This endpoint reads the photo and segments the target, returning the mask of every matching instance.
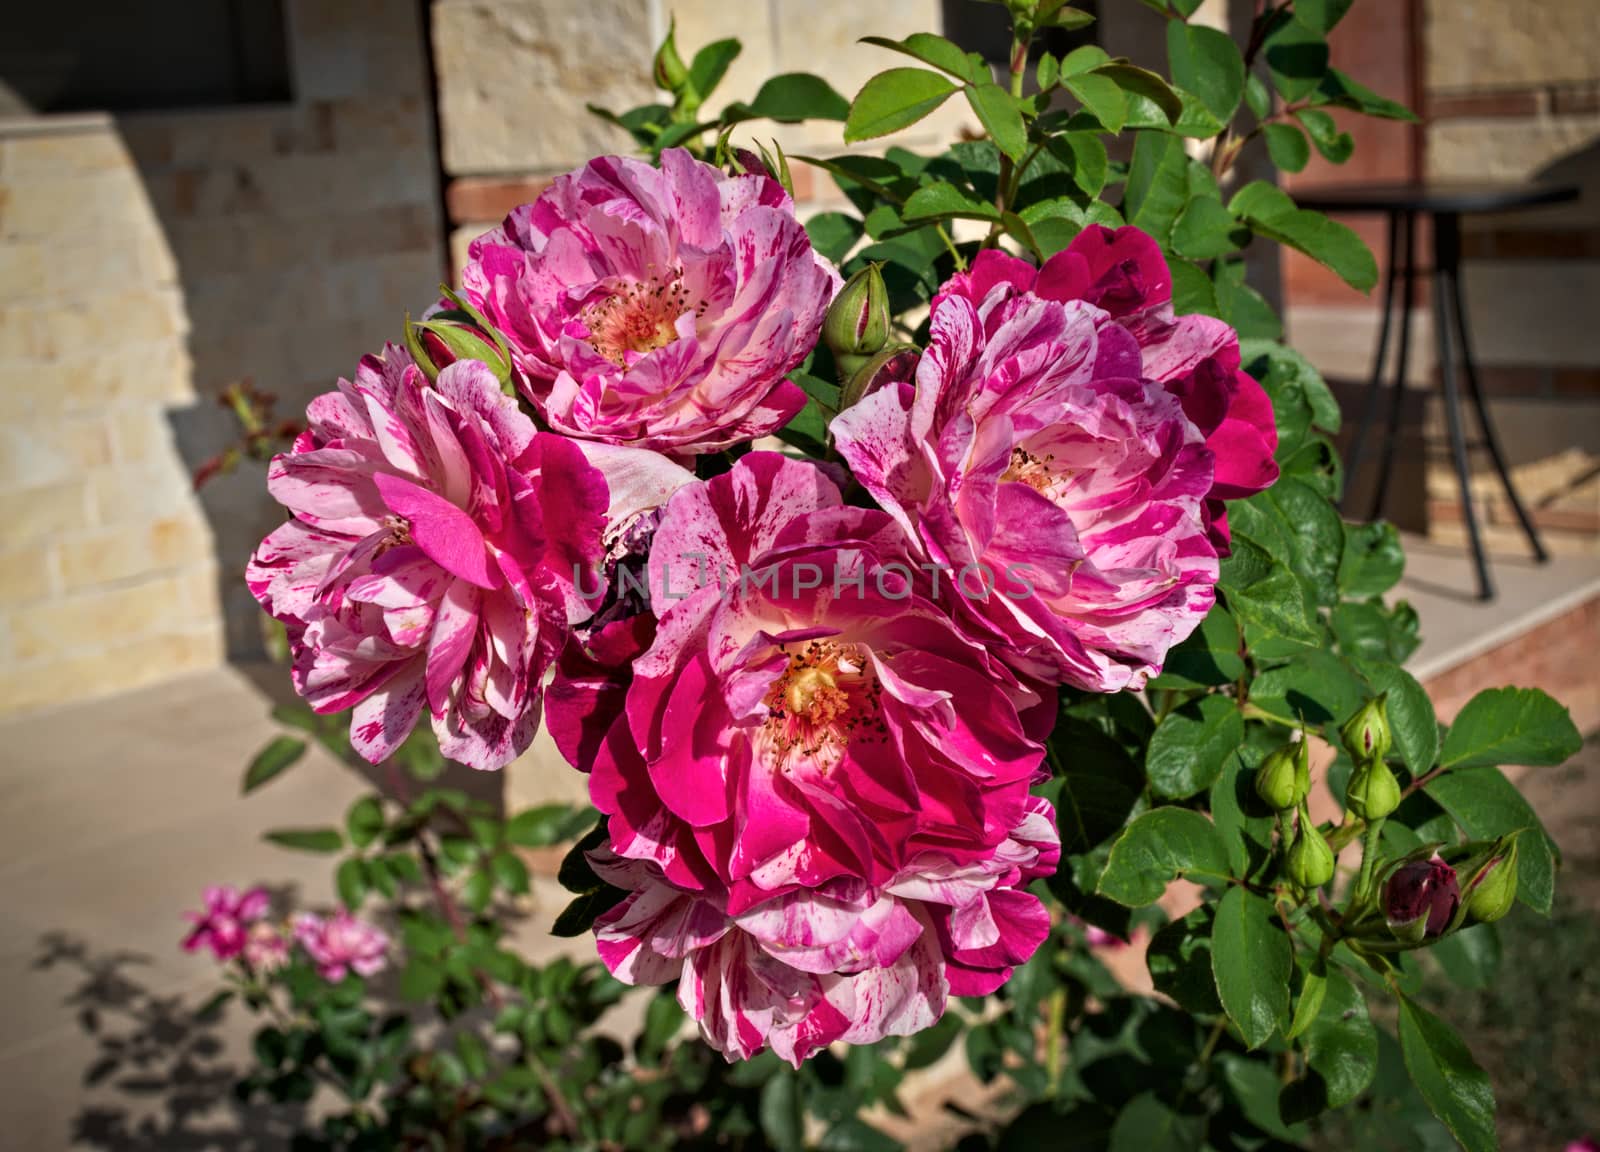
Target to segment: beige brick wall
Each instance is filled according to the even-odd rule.
[[[0,124],[0,714],[87,697],[217,663],[225,649],[246,655],[260,648],[260,613],[241,584],[242,566],[254,544],[282,517],[263,491],[260,466],[247,467],[194,495],[188,472],[227,443],[235,430],[214,397],[227,385],[246,376],[280,397],[280,414],[296,417],[308,397],[351,371],[360,355],[400,336],[403,313],[427,305],[444,268],[430,97],[419,6],[410,0],[289,0],[288,31],[294,100],[285,104],[102,117],[46,117]]]

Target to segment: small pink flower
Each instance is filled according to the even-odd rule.
[[[330,982],[339,982],[351,970],[363,977],[374,975],[386,966],[389,940],[380,929],[341,910],[325,919],[312,914],[301,914],[294,923],[294,936],[314,962],[321,977]]]
[[[250,926],[243,948],[244,959],[254,973],[262,975],[277,971],[289,961],[290,941],[276,925],[263,921],[258,921]]]
[[[839,276],[814,250],[781,185],[764,174],[728,176],[681,149],[667,149],[659,169],[639,160],[603,156],[560,178],[534,203],[515,209],[499,228],[473,241],[462,277],[464,295],[503,333],[511,347],[530,399],[555,431],[587,439],[684,455],[713,451],[772,432],[790,420],[806,402],[800,388],[784,378],[813,348]]]
[[[1213,486],[1213,457],[1179,399],[1160,384],[1144,378],[1136,338],[1091,304],[1044,298],[999,280],[980,299],[949,291],[933,305],[930,345],[917,366],[914,385],[885,385],[836,417],[830,431],[855,477],[907,532],[927,561],[948,571],[960,594],[957,600],[973,636],[1024,675],[1094,691],[1137,689],[1159,671],[1169,649],[1190,634],[1212,607],[1219,560],[1208,538],[1204,503]],[[996,261],[980,261],[967,282],[976,291]],[[1001,257],[1020,279],[1033,268],[1001,253]]]
[[[443,755],[483,770],[503,767],[528,747],[539,725],[544,673],[565,642],[570,624],[591,615],[578,583],[598,568],[610,495],[605,477],[570,439],[539,431],[479,361],[461,361],[446,366],[432,386],[403,350],[390,345],[383,356],[363,358],[354,379],[309,404],[307,431],[268,470],[268,490],[295,516],[265,539],[246,570],[247,586],[266,610],[288,626],[295,688],[320,714],[352,709],[351,744],[366,759],[378,763],[401,746],[426,706]]]
[[[204,890],[205,911],[184,914],[195,926],[184,940],[183,947],[188,952],[208,947],[219,961],[228,961],[239,955],[246,947],[248,926],[266,916],[269,908],[269,897],[264,888],[253,888],[242,894],[232,886],[211,886]]]
[[[1130,946],[1128,941],[1100,927],[1080,921],[1076,921],[1084,933],[1087,946],[1092,949],[1114,951]]]
[[[1565,1152],[1600,1152],[1600,1143],[1588,1135],[1569,1142],[1565,1148]]]

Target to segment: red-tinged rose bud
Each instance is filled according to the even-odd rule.
[[[1387,755],[1393,741],[1387,715],[1385,693],[1365,704],[1340,730],[1341,740],[1354,762],[1359,766],[1373,760],[1383,760]]]
[[[895,344],[884,349],[869,359],[845,380],[841,388],[840,411],[845,410],[873,392],[890,384],[909,382],[913,379],[921,353],[915,346],[907,344]]]
[[[1385,883],[1384,912],[1387,925],[1397,938],[1410,944],[1441,935],[1452,923],[1461,900],[1459,884],[1455,871],[1436,852],[1431,859],[1413,861],[1397,868]]]
[[[823,324],[823,338],[836,357],[842,379],[848,379],[870,358],[882,350],[888,342],[891,326],[887,288],[877,264],[868,264],[847,281],[830,306]]]
[[[1490,923],[1503,918],[1511,909],[1516,897],[1518,878],[1517,840],[1513,837],[1504,842],[1504,850],[1491,856],[1469,881],[1467,891],[1468,913],[1477,922]]]
[[[675,41],[675,19],[669,23],[669,29],[654,58],[654,80],[657,87],[676,96],[689,84],[690,72],[678,52]]]
[[[488,365],[507,394],[514,394],[514,364],[505,341],[480,312],[446,289],[446,302],[455,306],[436,311],[419,322],[406,319],[405,334],[406,346],[414,361],[431,383],[446,366],[459,360],[476,360]]]

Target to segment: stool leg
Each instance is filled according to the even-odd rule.
[[[1404,259],[1404,272],[1399,345],[1394,389],[1380,457],[1380,470],[1368,520],[1377,520],[1382,516],[1391,475],[1403,405],[1409,354],[1415,283],[1416,214],[1407,210],[1402,216]]]
[[[1461,496],[1462,512],[1477,575],[1479,600],[1493,600],[1494,590],[1481,540],[1471,493],[1470,474],[1451,340],[1448,305],[1455,272],[1439,265],[1434,271],[1433,291],[1436,338],[1445,411],[1452,454]]]
[[[1352,444],[1346,471],[1346,493],[1340,507],[1346,503],[1350,491],[1358,477],[1372,426],[1377,414],[1378,403],[1386,363],[1396,283],[1398,276],[1398,245],[1399,213],[1391,211],[1387,214],[1386,271],[1380,331],[1373,369],[1363,401],[1360,420]]]
[[[1537,562],[1546,563],[1548,557],[1529,514],[1525,509],[1513,484],[1480,384],[1472,351],[1468,322],[1460,284],[1459,269],[1455,269],[1450,277],[1455,321],[1458,334],[1469,394],[1475,408],[1486,446],[1512,508],[1529,542]]]

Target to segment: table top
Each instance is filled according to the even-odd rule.
[[[1431,213],[1464,213],[1497,212],[1569,202],[1578,198],[1579,188],[1572,184],[1510,183],[1391,182],[1345,185],[1327,185],[1290,189],[1298,206],[1320,211],[1348,213],[1405,211]]]

